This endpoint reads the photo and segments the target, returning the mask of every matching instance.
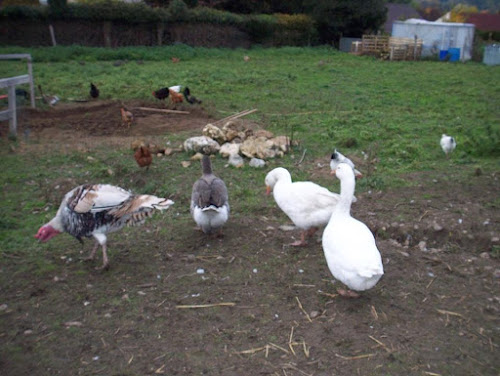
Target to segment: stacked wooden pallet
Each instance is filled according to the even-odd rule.
[[[389,42],[389,46],[390,54],[389,56],[390,60],[416,60],[420,58],[422,50],[423,40],[419,39],[395,37],[390,37]]]
[[[414,60],[419,59],[421,55],[423,42],[422,39],[403,38],[374,35],[363,35],[361,42],[354,42],[351,46],[351,53],[358,55],[369,55],[376,56],[383,59],[398,60]]]
[[[389,36],[367,35],[363,35],[362,40],[362,50],[364,55],[372,55],[379,56],[385,54],[389,52]]]

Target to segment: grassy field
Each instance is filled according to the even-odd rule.
[[[301,150],[297,151],[299,158],[304,148],[312,160],[323,157],[336,147],[350,155],[362,157],[362,151],[375,159],[377,171],[359,182],[357,190],[384,189],[413,183],[401,177],[402,173],[443,169],[443,155],[438,141],[443,132],[455,136],[459,145],[453,157],[453,164],[479,166],[486,170],[497,169],[500,152],[500,86],[493,84],[500,81],[500,69],[476,63],[455,64],[433,61],[411,62],[390,62],[340,53],[330,48],[296,48],[233,50],[193,48],[182,45],[165,48],[130,48],[114,49],[70,47],[28,49],[0,47],[0,53],[28,52],[33,55],[35,81],[48,93],[56,94],[64,101],[87,98],[90,80],[97,84],[101,92],[100,98],[117,100],[152,99],[151,91],[161,87],[182,84],[190,87],[193,93],[204,100],[204,109],[217,118],[248,108],[260,109],[249,117],[278,134],[292,135],[301,141]],[[2,138],[4,170],[1,177],[4,199],[8,204],[3,209],[0,243],[4,250],[32,245],[31,239],[18,236],[17,231],[28,232],[41,220],[37,217],[21,214],[16,204],[21,199],[27,212],[43,206],[44,196],[33,201],[33,194],[40,187],[22,184],[30,179],[35,170],[39,179],[47,181],[61,178],[60,165],[76,167],[68,170],[76,176],[84,169],[89,179],[109,178],[106,173],[108,162],[112,161],[123,174],[111,178],[116,183],[139,189],[125,181],[135,169],[134,160],[119,160],[120,151],[101,150],[98,159],[106,163],[85,164],[86,155],[57,155],[57,147],[35,157],[8,154],[7,140]],[[26,73],[25,62],[1,61],[0,78]],[[160,192],[164,185],[150,180],[146,193]],[[297,169],[293,179],[310,179],[307,169]],[[254,171],[245,171],[246,182],[257,178]],[[241,195],[255,196],[244,182]],[[182,142],[184,135],[168,135],[173,142]],[[174,55],[182,61],[173,65],[169,59]],[[293,160],[286,158],[280,163],[291,167]],[[252,207],[253,201],[245,201],[244,207]],[[252,58],[247,63],[242,59],[245,54]],[[174,173],[182,175],[186,173],[180,169]]]
[[[150,98],[152,90],[168,85],[182,84],[190,87],[195,94],[205,100],[205,107],[220,115],[252,107],[260,109],[254,117],[273,129],[286,130],[293,129],[310,151],[319,155],[336,145],[340,147],[351,139],[355,138],[357,151],[376,147],[381,166],[395,172],[430,167],[441,151],[435,145],[442,132],[455,135],[461,146],[457,152],[464,163],[473,158],[499,156],[499,112],[500,88],[494,84],[500,77],[500,69],[477,63],[451,64],[434,61],[416,62],[391,62],[353,56],[327,48],[293,48],[238,50],[198,49],[185,46],[176,46],[171,48],[128,48],[112,50],[73,47],[67,48],[22,50],[32,53],[35,62],[34,71],[36,82],[42,85],[46,92],[55,93],[64,100],[86,98],[90,80],[100,86],[102,99],[117,99]],[[0,73],[2,77],[26,72],[23,63],[1,62]],[[181,58],[181,64],[172,64],[169,59],[173,56]],[[3,48],[0,52],[7,53],[21,49]],[[126,59],[127,63],[117,66],[112,63]],[[249,62],[242,61],[245,54],[252,58]]]
[[[394,339],[390,360],[382,359],[374,375],[458,374],[465,368],[469,374],[495,374],[489,343],[477,348],[468,335],[455,338],[460,329],[447,321],[439,347],[450,352],[445,355],[437,354],[430,339],[436,327],[426,326],[436,308],[462,312],[486,338],[493,337],[494,321],[469,298],[463,311],[462,300],[445,307],[438,293],[427,298],[434,304],[424,316],[419,309],[431,286],[425,278],[430,269],[425,260],[406,258],[382,237],[391,258],[405,267],[391,275],[390,266],[383,287],[353,309],[348,303],[332,303],[324,295],[315,300],[315,294],[300,295],[295,285],[315,284],[326,291],[328,272],[321,257],[321,245],[316,251],[284,252],[281,247],[289,233],[260,238],[271,227],[287,222],[285,217],[263,193],[264,174],[271,168],[281,165],[290,169],[294,180],[312,180],[338,191],[338,183],[318,172],[327,169],[329,154],[335,148],[362,161],[365,152],[373,162],[365,178],[357,182],[356,193],[368,197],[357,210],[364,217],[370,209],[385,221],[417,222],[421,231],[427,219],[433,236],[429,202],[445,197],[452,213],[454,226],[471,212],[451,204],[479,204],[488,214],[500,205],[498,199],[473,184],[470,171],[481,168],[481,183],[493,191],[499,168],[500,146],[500,68],[476,63],[456,64],[433,61],[391,62],[344,54],[330,48],[298,48],[231,50],[191,48],[183,45],[164,48],[97,49],[76,47],[30,49],[3,47],[0,53],[29,52],[34,58],[34,76],[45,92],[58,95],[64,103],[88,97],[89,81],[98,85],[102,100],[153,100],[151,90],[182,83],[203,101],[203,109],[217,119],[247,108],[260,110],[247,118],[278,134],[293,135],[301,144],[289,156],[269,162],[265,170],[223,168],[224,162],[219,156],[213,164],[228,183],[233,211],[225,243],[208,242],[192,235],[193,222],[188,212],[191,185],[200,172],[198,167],[182,168],[180,162],[190,157],[185,152],[155,161],[148,174],[138,169],[128,147],[61,150],[60,145],[38,144],[35,138],[27,143],[22,134],[17,140],[1,137],[0,284],[7,287],[0,303],[8,303],[7,313],[0,315],[2,337],[7,338],[0,363],[9,375],[22,374],[29,368],[35,374],[50,374],[50,370],[74,369],[73,374],[153,374],[155,370],[176,370],[171,374],[202,374],[206,363],[228,364],[231,369],[212,374],[242,375],[255,358],[238,355],[226,360],[224,346],[239,350],[257,348],[267,341],[286,347],[291,325],[310,344],[308,326],[297,318],[296,295],[309,307],[317,305],[320,312],[335,309],[335,331],[370,322],[383,342]],[[170,195],[177,204],[165,214],[155,216],[145,227],[128,229],[110,238],[111,259],[113,269],[102,276],[78,261],[76,241],[67,235],[45,244],[34,243],[33,233],[54,215],[64,193],[74,185],[89,181],[115,184],[138,192]],[[355,374],[358,365],[326,352],[322,345],[353,356],[374,352],[372,340],[335,340],[331,343],[321,335],[330,331],[325,313],[312,326],[318,340],[312,351],[321,361],[292,358],[291,354],[275,349],[268,362],[280,362],[285,353],[310,375]],[[213,311],[183,316],[173,306],[198,293],[218,295],[230,299],[232,289],[241,301],[255,307],[255,311],[229,317]],[[153,357],[140,352],[160,345],[160,338],[178,338],[201,323],[208,323],[192,336],[193,353],[177,350],[185,345],[178,339],[168,368],[162,368],[156,351]],[[442,266],[486,250],[498,264],[498,245],[488,249],[463,235],[469,248],[450,236],[450,242],[438,244],[447,250]],[[464,283],[465,266],[458,282],[450,272],[433,284],[443,288],[450,297],[460,293],[452,289],[476,288],[482,301],[495,283],[472,277]],[[192,252],[211,273],[209,282],[191,282],[192,264],[184,258]],[[136,354],[119,344],[115,331],[127,327],[142,347]],[[459,145],[448,162],[438,145],[442,132],[455,136]],[[414,331],[411,346],[399,337],[400,328],[410,323],[416,310],[422,336]],[[25,63],[1,61],[0,78],[26,73]],[[386,199],[388,209],[376,207],[370,192],[396,192],[404,204]],[[455,366],[454,340],[459,348],[480,361]],[[158,139],[175,145],[183,140],[188,132],[166,134]],[[163,296],[133,293],[157,282]],[[248,375],[272,374],[266,359]],[[416,214],[403,208],[413,198],[425,208]],[[371,323],[370,306],[387,313],[377,323]],[[88,328],[64,328],[64,321],[82,320]],[[101,322],[103,313],[111,312],[114,321],[108,327]],[[32,343],[23,332],[31,327],[39,337]],[[67,340],[64,355],[58,355],[59,337]],[[93,301],[84,318],[80,318],[82,303]],[[362,363],[361,374],[368,374],[374,364]],[[98,347],[104,368],[88,354],[97,354]],[[54,276],[66,279],[63,285],[54,285]],[[256,328],[261,331],[254,336],[240,337]],[[307,148],[304,164],[295,164]],[[215,334],[211,325],[220,326],[228,325]],[[338,361],[347,363],[344,370],[336,369]],[[287,375],[304,374],[289,367]],[[155,315],[168,306],[169,312],[161,317]],[[475,194],[461,196],[461,187]],[[131,298],[123,301],[125,285]],[[176,65],[170,61],[173,56],[181,58]],[[488,216],[488,221],[498,225],[496,218]],[[215,252],[223,261],[210,259]],[[406,301],[405,288],[413,294]],[[285,323],[278,324],[276,311]],[[307,272],[296,276],[299,267]],[[81,357],[66,352],[81,352]]]

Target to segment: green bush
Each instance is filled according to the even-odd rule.
[[[168,15],[169,15],[171,20],[177,22],[184,22],[189,20],[190,16],[190,12],[185,2],[181,0],[173,0],[169,5],[167,9]]]
[[[289,30],[306,31],[306,32],[312,30],[314,27],[314,20],[310,16],[303,14],[296,14],[292,15],[286,14],[275,14],[277,24],[280,28],[284,28]]]
[[[310,16],[303,14],[287,15],[289,14],[276,14],[277,24],[273,38],[273,44],[278,45],[309,45],[317,40],[317,32],[314,21]]]
[[[475,37],[480,39],[486,42],[492,41],[496,41],[496,42],[500,41],[500,31],[495,31],[493,32],[476,30],[475,33]]]
[[[112,21],[124,21],[134,23],[153,22],[168,18],[167,17],[166,11],[162,9],[153,9],[144,4],[140,3],[127,4],[127,3],[107,1],[104,1],[92,4],[72,4],[68,5],[66,12],[59,18],[64,19],[74,19]]]
[[[2,6],[18,6],[22,5],[33,6],[38,6],[40,5],[38,0],[5,0],[2,2]]]
[[[48,14],[47,8],[44,8],[36,6],[14,5],[5,6],[0,9],[0,17],[6,19],[12,20],[13,19],[41,20],[46,19]]]
[[[251,15],[246,17],[243,27],[244,31],[246,31],[251,39],[255,43],[262,43],[268,38],[272,37],[276,27],[277,23],[277,18],[272,15]]]
[[[489,156],[496,157],[500,156],[500,148],[497,146],[500,145],[500,130],[489,122],[485,124],[480,124],[466,128],[464,132],[466,136],[464,143],[464,149],[468,151],[471,155],[484,157],[485,156]]]
[[[292,41],[296,44],[304,44],[311,40],[311,36],[316,34],[315,24],[311,17],[304,15],[288,15],[284,14],[266,15],[241,15],[205,7],[189,8],[183,0],[173,0],[167,8],[153,8],[143,3],[126,3],[115,0],[103,0],[91,1],[83,0],[78,3],[73,3],[63,6],[64,0],[55,0],[60,2],[59,6],[51,8],[20,5],[0,7],[0,18],[9,19],[48,20],[115,21],[134,23],[181,22],[204,23],[210,24],[234,26],[247,33],[253,43],[263,43],[271,41],[274,35],[277,34],[277,40],[285,41],[279,45],[286,45],[288,40]]]
[[[234,13],[228,12],[206,7],[197,7],[191,11],[191,20],[194,22],[206,23],[224,25],[230,25],[234,26],[243,24],[244,18],[243,16]]]
[[[49,10],[52,15],[63,16],[67,7],[67,0],[48,0]]]
[[[66,20],[115,21],[122,21],[134,23],[153,22],[170,19],[166,9],[153,9],[142,3],[137,3],[129,4],[121,2],[107,0],[96,2],[91,4],[81,3],[68,4],[63,10],[59,9],[55,10],[45,7],[23,6],[7,6],[0,9],[0,18],[17,19],[44,20],[48,18]]]

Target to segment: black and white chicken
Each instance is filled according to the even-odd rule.
[[[356,177],[360,178],[362,177],[362,173],[356,169],[354,164],[350,159],[346,157],[335,149],[334,152],[331,157],[330,164],[331,171],[335,171],[339,164],[341,163],[345,163],[349,165],[353,170]]]
[[[200,104],[203,102],[195,97],[196,96],[191,95],[190,91],[188,87],[185,87],[183,91],[183,94],[187,101],[191,104]]]

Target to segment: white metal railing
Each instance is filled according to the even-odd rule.
[[[0,79],[0,88],[7,88],[8,92],[8,110],[0,111],[0,120],[9,120],[9,132],[15,136],[17,135],[17,116],[15,86],[25,83],[29,83],[30,87],[30,97],[31,107],[35,109],[35,97],[32,66],[32,59],[30,54],[5,54],[0,56],[0,60],[5,60],[26,59],[28,66],[28,74],[19,76]]]

